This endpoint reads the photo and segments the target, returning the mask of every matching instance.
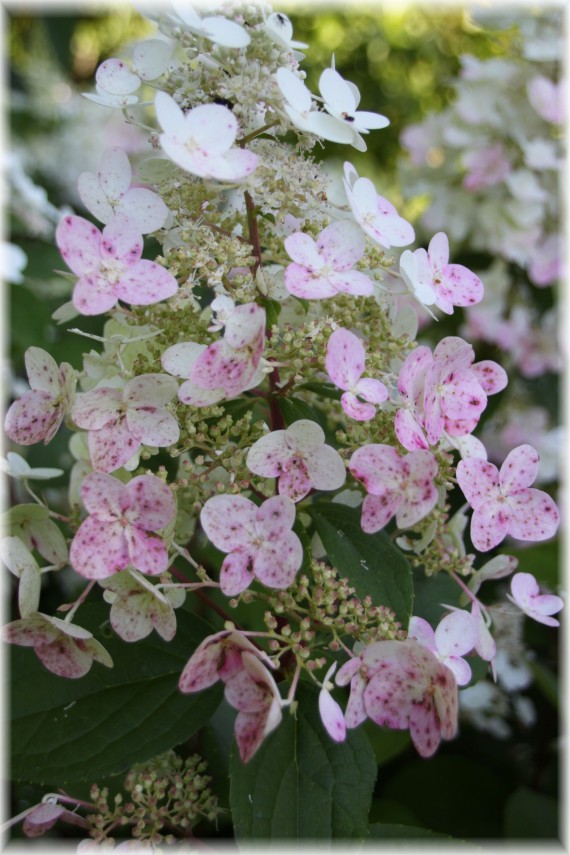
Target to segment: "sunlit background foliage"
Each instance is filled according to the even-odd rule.
[[[426,762],[414,754],[407,734],[367,728],[380,768],[370,822],[399,823],[458,838],[554,838],[558,836],[558,695],[556,683],[557,634],[527,620],[525,630],[531,647],[539,652],[533,666],[535,683],[528,693],[536,708],[538,725],[525,726],[514,720],[511,737],[499,740],[464,723],[459,739],[443,746],[436,757]],[[480,58],[503,55],[514,35],[511,30],[487,33],[459,6],[437,8],[374,4],[357,8],[316,6],[310,9],[287,9],[295,24],[295,37],[312,45],[307,53],[308,85],[315,92],[319,75],[334,55],[337,70],[361,89],[363,109],[380,112],[390,118],[390,128],[368,136],[367,155],[350,152],[357,171],[373,179],[381,193],[402,208],[403,215],[414,220],[422,212],[422,199],[403,202],[396,175],[397,160],[401,155],[399,136],[404,127],[447,105],[451,96],[450,80],[458,73],[460,55],[468,52]],[[37,171],[31,177],[47,189],[49,201],[57,207],[78,204],[69,191],[80,171],[96,167],[105,143],[94,138],[92,150],[85,149],[75,123],[88,112],[96,122],[106,109],[83,101],[79,106],[75,92],[92,90],[95,70],[102,60],[117,55],[124,43],[147,35],[150,25],[122,4],[102,14],[85,14],[78,6],[75,14],[28,13],[11,8],[7,17],[10,101],[9,122],[12,146],[25,145],[37,150]],[[52,272],[63,266],[50,234],[32,234],[15,215],[8,224],[12,240],[23,247],[29,259],[23,283],[11,285],[9,336],[13,373],[23,377],[23,353],[31,344],[49,350],[58,362],[64,359],[78,366],[86,341],[54,326],[50,316],[62,301],[62,279]],[[223,806],[228,804],[227,763],[218,739],[226,730],[220,713],[201,735],[199,749],[208,762]],[[554,588],[558,563],[554,544],[519,550],[520,566]],[[32,447],[27,458],[32,465],[59,466],[69,460],[64,431],[48,447]],[[45,791],[19,781],[13,792],[13,813],[19,812]],[[328,143],[321,153],[342,163],[347,151]],[[449,592],[444,578],[429,580],[442,591],[438,600],[429,589],[433,602],[445,602]],[[96,334],[101,328],[100,318],[82,319],[82,327]],[[232,835],[229,823],[223,819],[207,834]],[[88,787],[80,783],[73,794],[87,796]],[[555,409],[551,383],[547,401]],[[550,299],[542,291],[536,299]]]

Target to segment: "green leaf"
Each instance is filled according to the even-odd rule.
[[[558,804],[555,799],[533,791],[525,787],[520,787],[510,796],[505,805],[504,822],[504,834],[506,838],[541,839],[558,839],[561,831],[559,826],[560,820]]]
[[[343,393],[342,390],[330,383],[311,381],[299,385],[297,388],[311,391],[321,396],[330,398],[339,401]]]
[[[368,835],[368,815],[376,774],[373,752],[365,735],[361,730],[348,731],[345,743],[334,743],[323,728],[318,711],[318,691],[312,685],[300,684],[297,691],[298,707],[295,715],[285,714],[284,719],[275,731],[268,737],[248,764],[242,764],[234,745],[230,765],[230,798],[237,840],[264,839],[268,840],[291,839],[361,839]]]
[[[413,598],[412,571],[409,562],[383,531],[372,534],[363,533],[360,523],[361,510],[334,503],[321,502],[305,508],[314,520],[320,538],[331,562],[338,570],[341,577],[346,577],[360,598],[370,595],[374,604],[387,606],[395,612],[403,627],[407,627],[412,610]]]
[[[13,647],[12,727],[11,738],[13,778],[38,783],[58,781],[61,785],[71,780],[95,779],[124,772],[134,763],[145,761],[188,739],[208,720],[220,702],[222,690],[220,684],[199,694],[183,695],[177,689],[179,676],[191,653],[212,630],[203,620],[182,610],[177,611],[178,630],[174,640],[166,643],[154,631],[148,638],[133,644],[126,643],[109,631],[107,637],[100,631],[108,616],[108,605],[100,603],[84,606],[79,613],[80,624],[94,633],[113,657],[115,668],[108,669],[95,662],[89,673],[79,680],[66,680],[47,671],[29,648]]]
[[[325,431],[326,423],[326,418],[320,410],[311,406],[304,401],[296,398],[287,398],[283,397],[278,399],[279,406],[287,427],[296,421],[302,419],[307,419],[318,423]]]
[[[413,826],[409,826],[393,823],[374,823],[369,826],[370,839],[400,839],[404,840],[413,839],[421,839],[436,838],[453,839],[448,835],[431,831],[429,829]],[[430,843],[429,847],[432,851],[434,846]]]

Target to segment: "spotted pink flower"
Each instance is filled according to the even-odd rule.
[[[402,255],[400,261],[400,269],[405,282],[420,302],[428,306],[435,305],[447,314],[453,314],[453,306],[468,307],[480,302],[484,292],[483,284],[479,278],[467,268],[459,264],[449,264],[449,243],[445,232],[438,232],[431,240],[427,251],[421,248],[414,251],[406,250]],[[412,259],[415,263],[410,267]]]
[[[550,594],[540,594],[538,583],[534,576],[528,573],[516,573],[511,580],[511,595],[507,594],[508,598],[514,603],[526,614],[538,622],[550,626],[559,626],[559,621],[550,615],[558,612],[563,608],[564,602],[561,597]]]
[[[459,686],[467,685],[471,678],[471,669],[469,665],[462,657],[474,648],[478,640],[478,626],[472,614],[461,609],[457,609],[444,616],[434,631],[429,623],[422,618],[414,616],[410,619],[408,637],[414,639],[429,650],[447,667],[452,671]]]
[[[559,514],[555,503],[551,497],[543,491],[530,487],[538,473],[539,455],[531,445],[520,445],[509,453],[500,469],[485,460],[470,458],[459,462],[456,475],[459,486],[474,511],[471,522],[471,541],[479,551],[488,551],[497,545],[508,535],[521,540],[540,541],[552,537],[558,528]]]
[[[174,276],[159,264],[142,258],[143,240],[136,228],[126,216],[118,213],[101,232],[87,220],[76,216],[65,216],[58,225],[56,232],[56,243],[69,268],[79,277],[75,285],[72,298],[75,308],[83,315],[96,315],[109,311],[119,300],[135,305],[149,305],[173,296],[178,287]]]
[[[207,637],[198,647],[184,668],[179,683],[180,692],[189,693],[203,690],[215,684],[219,679],[224,682],[226,701],[239,712],[234,727],[236,741],[242,762],[247,763],[266,737],[282,721],[281,700],[277,687],[268,667],[276,667],[265,653],[257,648],[237,630],[226,630]]]
[[[361,524],[364,532],[373,533],[384,527],[395,514],[398,528],[410,528],[429,513],[436,503],[438,495],[433,479],[438,471],[437,461],[431,452],[423,450],[415,451],[401,457],[392,446],[380,444],[368,444],[354,451],[349,464],[349,469],[355,478],[363,483],[369,493],[363,501]]]
[[[265,310],[254,302],[236,307],[226,320],[224,337],[206,347],[193,342],[182,342],[167,349],[161,359],[163,368],[169,373],[185,379],[178,392],[179,399],[184,403],[200,407],[228,398],[232,398],[259,384],[264,376],[261,364],[265,334]]]
[[[123,388],[118,388],[102,386],[77,395],[72,411],[72,418],[78,426],[89,431],[88,442],[93,467],[99,471],[110,472],[122,466],[144,445],[163,447],[173,445],[179,439],[180,429],[176,419],[165,407],[177,395],[178,385],[174,378],[160,374],[139,375],[127,382]]]
[[[258,506],[242,495],[219,495],[208,499],[201,511],[200,520],[205,533],[216,547],[227,554],[221,568],[220,578],[221,590],[226,596],[234,596],[245,590],[255,578],[270,588],[285,589],[291,585],[302,563],[303,553],[300,539],[291,531],[295,518],[295,505],[288,496],[274,496]]]
[[[248,468],[253,472],[264,477],[277,477],[279,493],[297,502],[306,496],[312,488],[319,490],[336,490],[344,484],[346,477],[344,462],[336,450],[325,444],[325,434],[317,423],[304,419],[295,422],[285,430],[272,431],[255,442],[248,453],[246,461]]]
[[[55,435],[72,404],[76,382],[76,376],[72,366],[64,362],[59,367],[49,353],[37,347],[31,347],[26,350],[24,359],[31,389],[13,403],[6,414],[5,423],[5,430],[10,439],[21,445],[29,445],[42,441],[47,444]]]
[[[23,822],[22,829],[26,837],[33,838],[41,836],[53,827],[58,820],[87,830],[91,827],[88,821],[80,815],[66,808],[62,805],[51,801],[47,801],[39,804],[32,808],[26,816]]]
[[[376,406],[388,399],[388,390],[381,381],[371,378],[361,378],[365,368],[365,351],[361,341],[356,335],[343,328],[339,328],[332,333],[327,343],[326,369],[333,383],[345,391],[341,398],[341,404],[346,414],[355,420],[366,421],[374,417],[376,413]]]
[[[345,740],[346,736],[346,723],[340,705],[333,698],[330,692],[332,685],[329,681],[337,667],[337,663],[333,663],[328,670],[319,695],[319,713],[323,724],[330,737],[336,742],[341,742]]]
[[[8,624],[2,629],[1,636],[7,642],[26,647],[33,647],[35,653],[45,667],[59,676],[74,679],[84,676],[90,669],[94,660],[108,667],[113,667],[113,662],[105,648],[93,637],[91,632],[76,624],[38,612],[32,612],[25,617]]]
[[[450,336],[441,340],[432,354],[427,346],[418,347],[408,355],[401,368],[398,383],[403,405],[398,411],[395,418],[396,435],[404,447],[410,450],[425,448],[438,442],[445,430],[452,437],[461,437],[471,433],[478,423],[480,416],[487,404],[487,396],[499,392],[506,386],[508,378],[503,368],[492,360],[486,360],[473,364],[475,353],[470,344],[458,337]]]
[[[70,560],[73,567],[78,573],[89,579],[103,579],[129,566],[151,575],[158,575],[168,568],[168,551],[162,538],[155,533],[169,525],[175,513],[175,499],[170,489],[159,477],[152,475],[137,476],[126,484],[107,474],[93,472],[86,476],[81,487],[81,497],[90,515],[81,524],[70,546]]]
[[[306,299],[322,299],[341,293],[366,296],[373,294],[373,283],[365,274],[352,269],[365,252],[365,239],[361,229],[353,222],[346,220],[340,220],[330,224],[321,232],[316,241],[305,233],[296,232],[285,239],[285,248],[293,261],[285,270],[285,284],[289,292],[295,296]]]
[[[458,705],[457,685],[452,672],[428,649],[413,639],[401,641],[380,641],[368,645],[360,655],[349,660],[339,671],[336,678],[337,685],[351,685],[351,693],[345,713],[346,727],[355,728],[368,717],[378,725],[392,729],[409,729],[414,745],[422,757],[429,757],[436,751],[442,738],[452,739],[457,729]]]

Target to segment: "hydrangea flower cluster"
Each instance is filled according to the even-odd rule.
[[[560,517],[552,497],[531,486],[538,471],[538,452],[527,443],[509,452],[500,470],[488,461],[484,444],[474,436],[489,397],[507,385],[506,371],[493,360],[477,361],[473,346],[458,336],[443,336],[432,349],[397,327],[398,297],[380,283],[389,275],[400,277],[418,300],[447,314],[484,300],[485,281],[459,263],[449,263],[449,238],[437,231],[426,249],[405,250],[398,261],[383,251],[412,245],[415,230],[349,161],[344,164],[345,204],[339,208],[327,200],[327,177],[308,152],[322,138],[366,151],[364,136],[388,125],[384,116],[359,109],[360,93],[332,67],[323,70],[317,97],[307,88],[287,16],[253,8],[203,16],[185,4],[176,3],[153,19],[159,35],[134,48],[131,63],[111,57],[97,70],[95,103],[108,109],[129,109],[129,120],[146,127],[144,88],[151,81],[148,187],[133,187],[130,160],[118,146],[106,150],[98,171],[79,175],[79,196],[103,229],[81,216],[64,215],[56,230],[56,244],[73,275],[73,310],[81,316],[106,314],[101,354],[89,354],[77,369],[34,347],[25,354],[30,389],[12,403],[6,415],[5,432],[19,446],[51,441],[65,419],[75,463],[69,497],[72,513],[65,521],[64,555],[41,567],[18,534],[7,541],[3,560],[20,586],[20,617],[3,630],[6,641],[33,648],[45,666],[60,676],[79,677],[96,661],[110,667],[111,657],[75,619],[88,596],[108,604],[111,629],[127,644],[156,632],[174,646],[178,641],[176,609],[193,593],[207,602],[204,587],[216,590],[215,614],[226,618],[223,631],[212,625],[195,649],[178,651],[187,660],[178,688],[189,695],[223,682],[225,699],[237,712],[233,731],[242,763],[271,747],[271,735],[301,701],[300,682],[318,687],[323,737],[341,745],[367,717],[381,727],[409,730],[420,756],[428,757],[458,730],[459,691],[472,677],[466,656],[477,656],[493,668],[496,652],[491,611],[478,596],[482,582],[510,575],[518,564],[513,557],[485,576],[462,539],[467,517],[449,517],[448,493],[461,494],[473,509],[470,534],[475,551],[488,552],[506,538],[538,542],[555,536]],[[470,609],[453,609],[434,627],[412,611],[412,563],[423,564],[427,575],[446,572],[470,600]],[[76,579],[89,580],[63,620],[39,612],[41,573],[61,570],[68,561]],[[550,625],[563,603],[525,573],[512,576],[511,600],[525,615]],[[381,601],[374,580],[383,573],[382,559],[358,561],[370,576],[371,595],[353,571],[359,555],[389,552],[403,575]],[[349,505],[347,486],[361,507],[351,543],[331,515]],[[162,246],[154,262],[142,257],[148,233]],[[239,628],[228,618],[235,607],[246,616],[251,604],[251,625]],[[8,462],[29,489],[30,473],[12,458]],[[532,96],[544,113],[546,89],[536,84]],[[317,560],[316,535],[329,553],[326,566]],[[350,684],[345,710],[332,692]],[[50,516],[48,505],[31,493],[37,506]]]

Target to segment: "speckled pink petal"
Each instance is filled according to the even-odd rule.
[[[161,265],[145,259],[141,259],[127,268],[126,272],[115,286],[115,291],[117,298],[133,305],[149,305],[171,297],[177,292],[178,285],[173,275]]]
[[[351,418],[358,421],[367,421],[373,418],[376,414],[376,408],[373,404],[360,401],[356,395],[352,392],[344,392],[341,397],[341,405],[345,413]]]
[[[161,364],[165,371],[177,377],[188,378],[192,366],[200,354],[206,349],[205,345],[200,344],[193,342],[182,342],[171,347],[164,351],[161,357]]]
[[[224,337],[226,343],[232,348],[239,350],[251,344],[264,336],[266,315],[265,310],[254,302],[236,307],[226,322]]]
[[[227,596],[232,597],[236,596],[248,588],[253,580],[254,576],[253,564],[254,556],[252,551],[236,551],[230,553],[225,559],[222,565],[220,573],[220,585],[222,593]]]
[[[330,446],[324,445],[315,451],[306,455],[305,462],[309,477],[314,488],[318,490],[334,490],[338,489],[345,483],[346,477],[346,470],[344,462],[339,453]]]
[[[393,447],[383,444],[370,444],[358,448],[351,457],[348,468],[354,477],[363,483],[369,493],[376,495],[382,495],[390,490],[398,488],[401,482],[403,469],[403,459]]]
[[[124,531],[128,547],[129,563],[141,572],[150,575],[158,575],[166,571],[168,567],[168,551],[162,538],[131,524],[125,527]]]
[[[91,516],[86,518],[78,530],[70,546],[70,562],[76,572],[88,579],[98,579],[105,578],[120,570],[124,569],[130,564],[130,559],[126,540],[123,529],[119,522],[102,521]]]
[[[297,264],[312,271],[318,272],[323,267],[324,262],[317,244],[312,237],[307,234],[301,232],[297,232],[290,235],[285,239],[284,244],[286,250],[291,259]]]
[[[361,378],[354,387],[354,391],[365,400],[374,404],[379,404],[387,400],[389,396],[387,388],[381,381],[371,378]]]
[[[434,361],[441,364],[445,363],[445,368],[446,372],[458,370],[471,367],[475,357],[475,353],[473,347],[467,342],[459,336],[447,336],[439,341],[433,352]]]
[[[493,500],[487,500],[478,505],[473,514],[470,528],[471,539],[475,548],[482,552],[488,551],[499,544],[508,533],[510,518],[509,511]]]
[[[372,677],[364,692],[364,705],[367,715],[379,726],[394,729],[404,729],[408,727],[410,714],[418,695],[421,696],[421,674],[416,677],[409,676],[408,672],[411,668],[401,671],[396,667],[392,665],[387,667],[380,673]],[[420,681],[417,685],[416,680]]]
[[[427,695],[421,703],[414,706],[411,710],[409,724],[411,737],[414,745],[421,757],[429,757],[433,755],[439,746],[441,740],[441,736],[435,709],[435,703],[433,697]]]
[[[180,386],[178,394],[179,400],[183,403],[197,407],[209,406],[222,400],[227,396],[224,388],[220,388],[208,390],[202,388],[189,381],[187,381]]]
[[[444,266],[448,264],[449,258],[449,242],[447,236],[444,232],[438,232],[431,238],[428,248],[428,254],[430,263],[433,268],[440,270],[442,270]]]
[[[396,413],[395,420],[395,428],[396,434],[401,444],[408,450],[429,449],[429,445],[420,426],[412,414],[408,409],[401,409]]]
[[[299,298],[308,300],[315,299],[325,299],[336,295],[339,291],[329,279],[314,273],[307,268],[295,263],[290,263],[285,270],[284,278],[285,286],[290,294]]]
[[[497,492],[499,485],[499,472],[496,466],[489,462],[478,458],[468,458],[458,462],[456,473],[457,482],[470,505],[475,508]]]
[[[50,644],[37,646],[33,649],[45,668],[59,676],[71,679],[77,679],[83,677],[91,668],[94,658],[83,647],[83,643],[62,635]]]
[[[264,477],[276,477],[281,474],[283,463],[291,456],[292,452],[286,440],[286,430],[276,430],[269,433],[257,440],[250,449],[246,459],[246,463],[251,472]]]
[[[128,381],[123,390],[123,397],[126,404],[130,407],[145,404],[149,404],[153,406],[164,406],[172,401],[178,392],[178,384],[173,377],[162,374],[153,373],[140,375]]]
[[[227,701],[230,705],[239,711],[244,712],[260,712],[264,710],[268,700],[266,688],[258,685],[245,668],[234,674],[225,684],[224,694]]]
[[[88,512],[95,515],[102,520],[112,522],[116,520],[122,513],[125,486],[123,482],[109,475],[95,472],[87,475],[83,481],[81,488],[81,497]]]
[[[265,727],[266,713],[253,713],[239,712],[234,725],[235,736],[241,761],[244,763],[248,762],[260,746],[265,736]]]
[[[100,387],[77,395],[72,408],[72,417],[76,425],[86,430],[96,430],[109,425],[117,421],[122,407],[123,394],[121,389],[108,387]]]
[[[30,347],[25,351],[24,359],[29,382],[31,389],[44,391],[55,397],[61,393],[61,383],[59,366],[50,354],[41,348],[35,347]]]
[[[499,479],[502,493],[506,495],[518,490],[529,487],[536,479],[539,469],[539,455],[535,448],[527,444],[523,444],[510,451],[500,468]]]
[[[447,418],[453,419],[478,418],[481,412],[485,409],[487,402],[486,396],[481,386],[471,370],[459,370],[449,375],[444,381],[444,386],[440,397],[442,411]]]
[[[437,298],[436,303],[446,314],[453,314],[453,306],[469,307],[478,303],[483,299],[484,287],[479,277],[467,268],[459,264],[449,264],[442,269],[441,281],[435,283]]]
[[[319,276],[319,275],[298,264],[289,264],[285,269],[285,286],[290,294],[303,300],[323,300],[329,297],[333,297],[338,293],[338,289],[332,283],[328,277]]]
[[[127,642],[132,643],[147,637],[152,631],[153,625],[145,599],[138,593],[118,599],[112,604],[109,615],[112,628],[120,638]]]
[[[509,522],[508,533],[519,540],[532,541],[540,541],[553,537],[557,530],[559,523],[559,513],[554,500],[545,492],[531,487],[519,490],[508,497],[507,502],[510,517]]]
[[[68,267],[79,276],[88,275],[99,270],[101,262],[101,232],[91,223],[84,218],[68,215],[63,218],[58,225],[55,236],[57,245]]]
[[[125,485],[123,497],[123,505],[126,517],[130,522],[139,527],[151,531],[157,531],[169,525],[175,513],[176,505],[173,493],[169,486],[160,478],[150,474],[135,477]]]
[[[64,413],[62,407],[56,404],[52,396],[47,392],[39,390],[29,390],[13,403],[6,414],[5,423],[5,430],[10,439],[21,445],[31,445],[43,440],[47,444],[56,433],[61,423]]]
[[[325,443],[325,436],[324,432],[318,423],[314,421],[306,419],[299,419],[291,424],[287,429],[285,433],[287,443],[292,450],[297,451],[304,455],[308,453],[313,452],[320,448]]]
[[[256,577],[267,587],[279,589],[286,589],[292,585],[296,575],[301,566],[303,558],[303,552],[301,542],[295,533],[289,531],[278,540],[267,542],[253,555],[253,566]]]
[[[336,271],[346,271],[353,267],[360,259],[364,253],[366,243],[361,228],[355,223],[350,220],[339,220],[332,223],[323,230],[317,238],[317,248],[326,265],[331,267]],[[296,257],[294,261],[300,261]]]
[[[101,185],[99,176],[94,173],[89,172],[85,172],[79,175],[78,182],[78,192],[81,199],[88,211],[102,223],[106,223],[110,221],[114,214],[114,210],[104,189]]]
[[[138,262],[141,257],[144,244],[142,236],[133,224],[122,214],[115,214],[113,218],[104,228],[102,232],[101,249],[101,256],[107,263],[111,260],[119,262],[129,267]]]
[[[435,706],[439,721],[439,728],[442,736],[446,739],[452,739],[455,735],[457,731],[458,721],[458,693],[456,684],[453,676],[445,666],[439,664],[436,676],[432,683],[435,682],[437,686],[434,696]]]
[[[319,696],[319,712],[321,720],[329,736],[336,742],[343,742],[346,737],[346,723],[340,706],[325,689],[321,689]]]
[[[189,379],[194,384],[207,390],[215,390],[223,388],[228,396],[239,393],[245,389],[255,370],[252,363],[252,357],[248,350],[236,350],[230,347],[222,338],[209,346],[199,356],[191,367]]]
[[[200,516],[201,525],[207,536],[217,548],[225,552],[230,552],[241,547],[249,547],[254,536],[255,528],[255,516],[257,509],[253,502],[241,495],[220,495],[214,496],[207,500],[202,509]]]
[[[345,717],[346,727],[351,729],[360,725],[367,718],[367,713],[364,704],[364,691],[368,683],[361,674],[357,673],[352,677],[349,700],[345,712]]]
[[[511,582],[511,589],[512,597],[508,595],[511,600],[524,612],[530,617],[540,623],[550,626],[559,626],[559,621],[549,616],[563,609],[564,602],[560,596],[545,594],[541,595],[537,581],[531,573],[516,573]]]
[[[57,628],[46,619],[43,615],[37,614],[16,620],[2,627],[1,632],[1,637],[4,641],[22,646],[31,647],[42,644],[48,644],[58,638],[60,634]]]
[[[357,296],[371,296],[374,292],[374,286],[372,280],[365,274],[356,270],[349,270],[344,272],[334,272],[329,274],[327,278],[329,285],[333,288],[335,293],[345,293]]]
[[[75,285],[72,296],[72,302],[79,313],[90,316],[101,314],[108,311],[116,305],[118,299],[115,290],[115,286],[111,284],[105,275],[96,272],[88,276],[81,277]]]
[[[180,427],[175,417],[168,411],[160,407],[153,407],[149,405],[141,405],[127,409],[126,423],[133,436],[145,445],[161,447],[171,446],[178,442],[180,435]]]
[[[408,633],[408,637],[416,640],[420,644],[435,653],[437,648],[434,630],[428,622],[424,619],[416,616],[412,616],[409,622]]]
[[[487,395],[495,394],[503,390],[508,385],[508,376],[505,370],[497,363],[491,360],[483,360],[471,366],[471,370],[481,385]]]
[[[333,383],[342,389],[349,390],[356,384],[364,370],[365,364],[365,352],[363,344],[357,336],[344,328],[339,328],[332,333],[327,344],[326,369]]]
[[[420,395],[423,391],[426,373],[433,363],[433,358],[431,352],[428,347],[420,346],[414,349],[406,358],[403,363],[399,373],[398,384],[398,389],[402,395],[408,398],[412,403],[418,404]]]
[[[371,534],[383,529],[391,518],[396,512],[401,504],[402,500],[396,491],[386,491],[381,497],[370,495],[365,497],[362,507],[361,526],[364,532]]]
[[[116,210],[127,218],[140,233],[147,234],[155,231],[163,227],[169,212],[167,206],[158,194],[146,188],[140,187],[133,187],[128,190],[121,200]]]
[[[181,674],[178,685],[181,692],[186,693],[201,691],[215,684],[219,680],[218,670],[222,656],[222,646],[220,641],[214,642],[214,636],[210,636],[202,642],[188,661]]]
[[[280,539],[290,531],[295,521],[296,511],[294,503],[287,496],[274,496],[265,500],[255,511],[255,527],[257,534],[265,540],[273,540]]]
[[[284,463],[278,483],[278,489],[280,495],[289,497],[294,502],[301,501],[310,491],[313,485],[307,469],[305,461],[300,457],[292,457]]]
[[[462,656],[470,652],[474,647],[477,641],[478,629],[472,614],[463,610],[455,610],[443,617],[435,631],[435,640],[438,652],[442,657],[453,656]]]
[[[362,663],[361,657],[355,657],[348,660],[339,670],[336,675],[335,680],[336,685],[340,686],[344,686],[348,684],[359,670]]]
[[[98,430],[88,431],[88,445],[93,468],[101,472],[112,472],[124,465],[140,448],[141,443],[130,431],[125,419]]]
[[[431,511],[437,502],[438,492],[433,480],[438,470],[438,464],[432,453],[424,450],[410,452],[402,461],[402,469],[404,482],[407,486],[404,493],[404,500],[397,511],[396,520],[398,527],[405,528],[414,525]]]

